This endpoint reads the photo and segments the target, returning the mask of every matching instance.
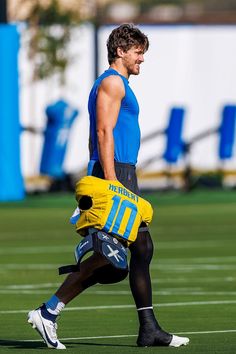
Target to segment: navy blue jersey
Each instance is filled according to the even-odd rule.
[[[96,121],[96,102],[98,89],[103,79],[111,75],[117,75],[121,77],[123,81],[125,89],[125,95],[122,100],[120,109],[116,125],[113,131],[114,141],[114,157],[115,161],[135,165],[137,161],[137,158],[140,145],[140,131],[138,119],[139,112],[139,108],[137,100],[131,88],[130,88],[128,80],[123,76],[119,74],[116,70],[109,68],[96,80],[91,90],[89,98],[88,107],[90,118],[90,134],[92,149],[92,153],[90,157],[91,160],[99,160],[97,144]]]

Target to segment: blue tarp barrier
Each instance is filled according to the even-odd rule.
[[[19,97],[18,74],[18,62],[19,40],[19,34],[16,25],[6,25],[2,24],[0,27],[0,201],[5,201],[20,200],[24,198],[24,187],[20,164],[20,134],[19,111]]]
[[[218,151],[220,160],[230,159],[233,155],[233,150],[235,138],[235,134],[236,114],[236,106],[232,105],[226,105],[223,109],[222,116],[222,120],[221,125],[219,129],[219,151]]]
[[[40,173],[47,175],[54,178],[59,179],[63,178],[65,175],[63,168],[63,164],[65,156],[68,140],[70,129],[74,121],[78,114],[78,110],[71,107],[68,103],[63,100],[60,100],[55,103],[51,105],[46,108],[47,122],[47,126],[45,132],[45,136],[40,168]]]
[[[171,109],[169,124],[165,132],[167,141],[166,148],[163,157],[168,163],[176,163],[178,159],[183,151],[183,147],[182,134],[184,118],[185,113],[185,109],[180,107],[175,107]]]

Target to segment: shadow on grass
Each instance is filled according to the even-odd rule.
[[[88,342],[68,342],[66,343],[75,345],[84,346],[91,346],[108,347],[128,347],[132,348],[133,347],[137,348],[137,346],[136,345],[122,344],[108,343],[110,344],[106,343],[96,343],[92,342],[94,343]]]
[[[10,349],[34,349],[46,347],[46,345],[42,342],[32,342],[16,340],[8,340],[0,339],[0,347],[7,347]]]
[[[40,349],[47,348],[46,344],[42,342],[36,342],[32,341],[32,342],[28,341],[12,340],[5,340],[1,339],[0,342],[0,347],[5,347],[9,349],[26,349],[24,350],[31,349]],[[120,344],[103,343],[75,342],[66,342],[65,344],[69,350],[69,348],[71,348],[79,346],[88,346],[109,347],[136,347],[136,345]]]

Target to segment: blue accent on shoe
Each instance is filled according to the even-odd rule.
[[[44,332],[47,342],[55,348],[57,348],[58,344],[58,342],[52,342],[49,337],[45,328],[44,324],[42,323],[43,328]]]
[[[55,322],[57,317],[57,315],[52,314],[47,310],[46,305],[47,304],[43,304],[40,308],[42,317],[53,322]]]

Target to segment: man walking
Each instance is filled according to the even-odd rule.
[[[128,82],[130,75],[139,75],[140,67],[144,60],[144,55],[149,46],[148,38],[136,27],[130,24],[124,24],[114,29],[109,36],[107,44],[109,68],[96,80],[90,93],[88,106],[90,119],[90,160],[88,166],[88,175],[115,182],[119,181],[124,187],[135,194],[139,195],[136,172],[135,168],[140,144],[140,131],[138,119],[139,111],[138,102]],[[153,253],[153,245],[147,224],[142,221],[135,241],[129,246],[130,254],[129,279],[131,291],[136,305],[139,322],[139,332],[136,345],[143,347],[150,346],[168,346],[177,347],[190,343],[188,338],[175,336],[163,330],[156,319],[152,304],[152,292],[149,268]],[[29,313],[29,321],[39,332],[49,347],[60,349],[66,348],[57,338],[56,331],[56,318],[66,304],[88,287],[97,283],[106,283],[119,281],[119,276],[116,269],[114,281],[112,281],[112,265],[108,271],[107,261],[102,255],[95,252],[93,255],[80,264],[80,271],[71,273],[52,297],[39,308]],[[120,280],[124,277],[120,274]]]

